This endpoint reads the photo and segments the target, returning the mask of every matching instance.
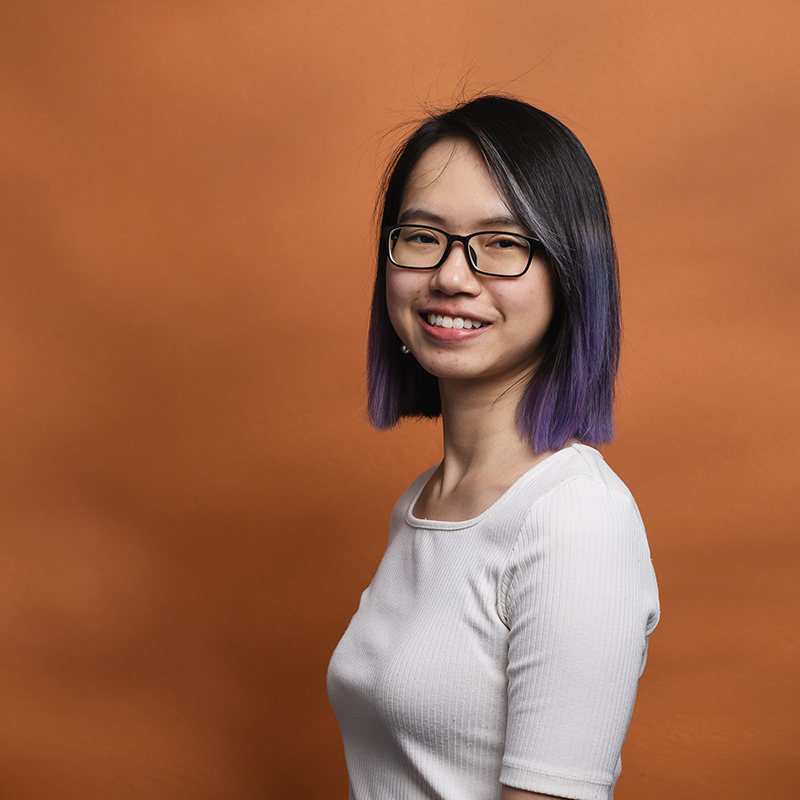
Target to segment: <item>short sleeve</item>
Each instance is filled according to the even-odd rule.
[[[644,666],[648,637],[658,619],[658,595],[644,528],[636,505],[628,492],[584,476],[563,485],[535,504],[524,522],[505,573],[505,617],[509,628],[508,677],[508,714],[501,782],[514,787],[577,800],[608,800],[620,771],[620,751],[630,722],[639,678]]]

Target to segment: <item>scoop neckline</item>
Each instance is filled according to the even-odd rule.
[[[406,508],[405,519],[408,524],[416,528],[434,528],[438,530],[455,530],[474,526],[480,523],[511,499],[528,479],[549,468],[555,463],[573,451],[589,450],[604,460],[602,454],[591,446],[579,443],[574,443],[559,450],[542,460],[520,476],[501,496],[478,516],[465,520],[449,521],[416,517],[412,512],[421,494],[438,466],[432,467],[428,476],[423,482]]]

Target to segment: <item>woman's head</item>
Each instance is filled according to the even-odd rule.
[[[616,261],[604,193],[594,166],[576,137],[562,124],[541,110],[509,97],[484,96],[432,117],[418,127],[398,150],[385,175],[379,228],[397,224],[407,188],[417,166],[430,149],[447,142],[467,144],[469,151],[479,155],[495,187],[520,228],[542,242],[554,292],[552,319],[538,347],[535,361],[517,409],[519,433],[538,451],[560,448],[573,438],[595,445],[610,440],[612,432],[612,408],[620,338]],[[376,428],[389,428],[403,417],[436,417],[441,412],[438,379],[423,369],[413,356],[403,354],[401,341],[390,320],[386,302],[387,238],[380,239],[370,325],[368,370],[369,416]],[[478,278],[501,283],[512,290],[515,278]]]

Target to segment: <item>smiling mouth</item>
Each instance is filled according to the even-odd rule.
[[[488,323],[483,322],[466,317],[454,317],[430,313],[422,315],[432,327],[442,328],[463,329],[475,329],[485,327]]]

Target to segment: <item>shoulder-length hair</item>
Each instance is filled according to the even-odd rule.
[[[368,349],[368,417],[378,430],[393,427],[402,417],[438,417],[442,411],[437,378],[423,369],[413,356],[401,353],[402,343],[389,320],[386,296],[387,243],[380,234],[384,226],[396,224],[408,179],[422,156],[431,146],[447,139],[466,140],[477,148],[497,188],[522,225],[543,243],[556,295],[554,316],[542,344],[542,357],[530,377],[516,409],[519,434],[537,452],[560,449],[573,439],[595,446],[610,441],[613,434],[613,405],[620,346],[620,320],[617,263],[605,193],[594,165],[576,136],[556,118],[520,100],[487,94],[430,117],[415,130],[397,150],[385,173],[379,205],[379,246],[371,310]]]

